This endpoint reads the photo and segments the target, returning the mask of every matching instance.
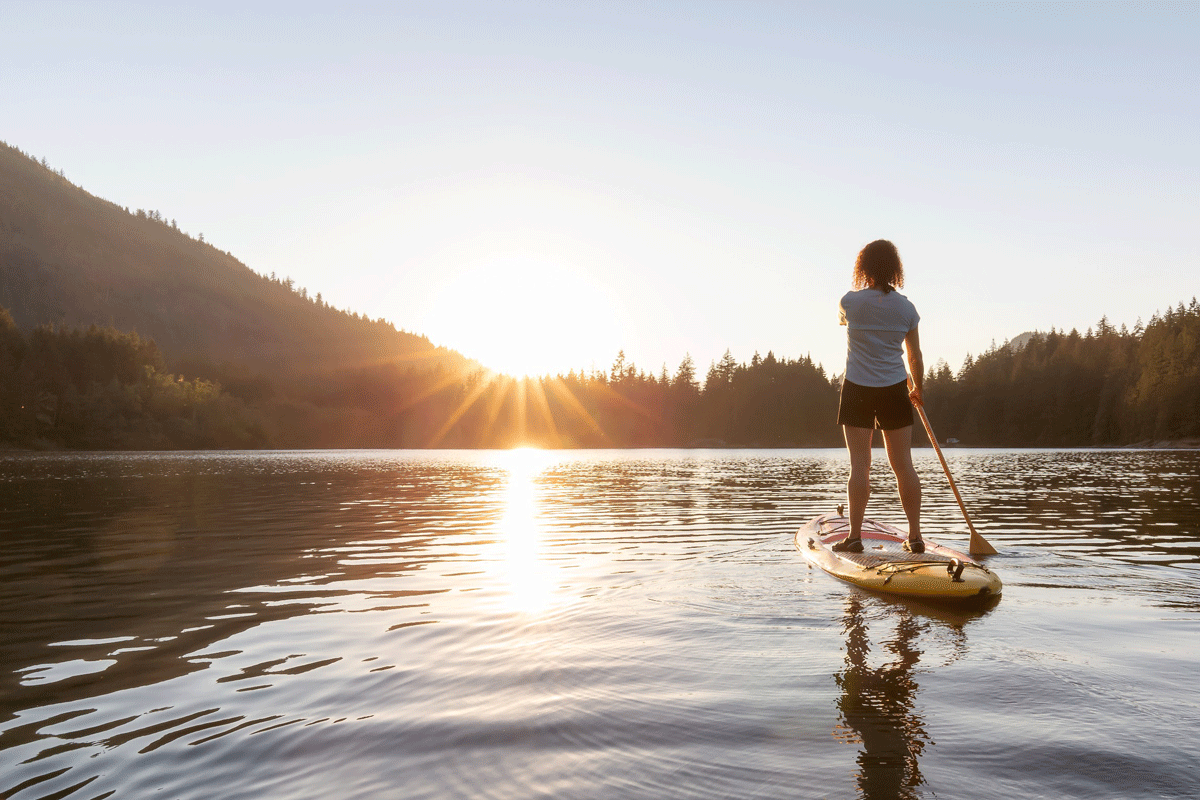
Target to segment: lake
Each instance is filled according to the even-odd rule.
[[[5,798],[892,798],[1194,798],[1200,795],[1200,451],[957,449],[946,453],[977,528],[1001,553],[985,561],[1006,582],[1002,600],[991,608],[961,612],[871,596],[808,567],[792,541],[800,524],[840,503],[849,463],[843,451],[587,451],[0,454],[0,797]],[[914,454],[925,489],[925,534],[965,548],[966,528],[933,452]],[[903,526],[894,483],[878,451],[869,516]]]

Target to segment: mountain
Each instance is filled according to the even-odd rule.
[[[1022,333],[1010,340],[1006,343],[1014,352],[1022,350],[1037,334],[1036,332],[1028,331]]]
[[[0,142],[0,307],[8,308],[18,328],[27,331],[44,323],[82,328],[96,325],[131,331],[156,342],[170,366],[201,371],[247,374],[269,373],[276,377],[312,375],[388,365],[466,372],[479,366],[456,352],[433,345],[427,338],[329,306],[286,282],[258,274],[226,252],[184,233],[157,212],[127,209],[93,195],[16,148]]]

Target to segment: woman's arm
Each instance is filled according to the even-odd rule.
[[[905,341],[909,374],[910,398],[915,405],[919,406],[923,405],[923,390],[924,370],[923,359],[920,347],[918,329],[916,326],[906,334]]]

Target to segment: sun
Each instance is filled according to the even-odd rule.
[[[438,342],[454,349],[496,371],[516,377],[550,375],[589,368],[597,358],[610,359],[620,347],[620,310],[607,289],[582,270],[529,257],[507,256],[476,263],[448,276],[433,298],[429,318]]]

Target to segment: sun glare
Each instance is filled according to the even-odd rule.
[[[498,560],[509,590],[509,599],[512,609],[524,614],[536,614],[548,607],[553,599],[555,569],[545,560],[543,530],[539,513],[536,479],[550,463],[551,455],[537,449],[521,448],[504,453],[504,459],[509,475],[505,496],[505,510],[497,526],[500,535]]]
[[[530,258],[506,257],[475,265],[448,277],[433,301],[427,325],[439,341],[497,371],[516,377],[550,375],[589,368],[599,353],[606,360],[620,348],[620,311],[606,288],[582,271]]]

